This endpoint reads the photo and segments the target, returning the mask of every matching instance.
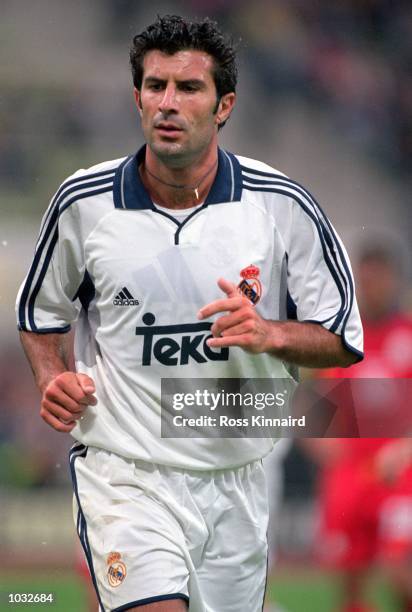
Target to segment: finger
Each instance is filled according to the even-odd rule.
[[[235,297],[216,300],[201,308],[198,313],[198,319],[202,319],[207,318],[219,312],[227,312],[234,311],[240,308],[248,303],[247,299],[240,296]]]
[[[248,320],[250,320],[253,325],[253,321],[250,316],[250,310],[241,308],[234,312],[228,315],[224,315],[218,318],[213,324],[211,328],[211,333],[215,336],[222,335],[223,331],[227,330]]]
[[[237,286],[233,283],[223,278],[219,278],[217,283],[220,289],[226,293],[228,297],[236,297],[240,294],[239,293]]]
[[[45,390],[44,396],[44,400],[49,402],[60,406],[71,413],[84,412],[83,401],[76,401],[61,389],[53,384]]]
[[[94,393],[96,389],[95,390],[95,385],[93,379],[91,379],[88,375],[80,373],[77,373],[76,377],[79,384],[85,394],[90,395]]]
[[[71,372],[66,374],[56,377],[49,385],[46,390],[46,393],[53,393],[56,397],[59,394],[64,394],[70,398],[77,403],[84,399],[86,394],[84,392],[77,380],[76,374]]]
[[[205,343],[211,348],[217,348],[235,346],[251,348],[252,338],[249,334],[242,334],[244,335],[230,336],[215,338],[209,338]]]
[[[220,336],[223,337],[236,336],[253,332],[254,328],[254,324],[252,320],[247,320],[249,321],[244,321],[237,325],[232,326],[229,328],[221,332]]]
[[[45,422],[56,430],[63,433],[70,433],[76,424],[74,421],[70,422],[64,423],[49,413],[45,412],[45,414],[41,413],[41,416]]]
[[[78,374],[71,372],[66,372],[55,378],[50,384],[46,390],[53,389],[56,387],[63,392],[73,400],[78,403],[87,404],[85,405],[96,403],[95,397],[93,401],[87,401],[86,397],[88,394],[83,389],[78,378]],[[90,381],[89,377],[85,375],[81,375]],[[94,384],[92,380],[93,388],[90,384],[93,393],[94,390]]]
[[[93,406],[97,405],[97,398],[93,395],[88,395],[83,398],[83,399],[79,401],[79,404],[87,407],[88,406]]]
[[[47,398],[42,400],[41,406],[41,410],[52,414],[56,417],[65,421],[72,421],[79,418],[83,415],[85,409],[74,412],[68,410],[63,406],[59,405],[59,404],[49,400]]]

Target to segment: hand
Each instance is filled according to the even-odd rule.
[[[80,419],[89,405],[96,405],[97,401],[94,395],[95,387],[93,380],[88,375],[68,371],[60,374],[50,381],[44,389],[41,404],[40,414],[44,421],[56,430],[62,432],[69,432],[76,426],[76,420]]]
[[[238,286],[222,278],[218,280],[218,285],[227,297],[210,303],[199,310],[198,319],[204,319],[220,312],[228,312],[220,317],[212,324],[211,331],[214,337],[207,340],[207,345],[213,348],[238,346],[251,353],[262,353],[270,349],[269,339],[273,332],[273,322],[267,321],[260,316],[251,302],[239,293]]]

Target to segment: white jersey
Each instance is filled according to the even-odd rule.
[[[273,446],[272,439],[160,438],[160,378],[291,378],[291,367],[269,354],[252,355],[237,347],[211,349],[206,344],[212,321],[197,321],[198,309],[223,296],[216,282],[220,276],[238,284],[245,269],[259,270],[259,277],[253,279],[252,297],[259,293],[258,312],[265,319],[313,321],[341,336],[344,346],[362,358],[362,333],[350,265],[342,243],[317,203],[304,188],[266,164],[219,150],[217,176],[205,203],[182,222],[154,206],[139,177],[138,166],[145,156],[145,146],[136,155],[78,171],[61,185],[44,216],[33,264],[21,288],[17,304],[19,329],[40,333],[66,333],[77,319],[75,347],[76,368],[96,381],[97,406],[89,406],[85,417],[77,423],[71,434],[85,445],[101,448],[123,456],[182,468],[206,470],[244,465],[267,454]]]

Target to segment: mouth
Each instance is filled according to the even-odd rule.
[[[170,137],[175,137],[177,136],[183,131],[182,128],[177,125],[173,123],[167,122],[160,122],[159,124],[155,125],[155,129],[161,134]]]

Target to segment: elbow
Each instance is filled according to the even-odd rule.
[[[339,356],[339,362],[338,366],[342,368],[348,368],[353,365],[360,361],[360,356],[347,349],[342,346],[342,348],[341,352]]]

